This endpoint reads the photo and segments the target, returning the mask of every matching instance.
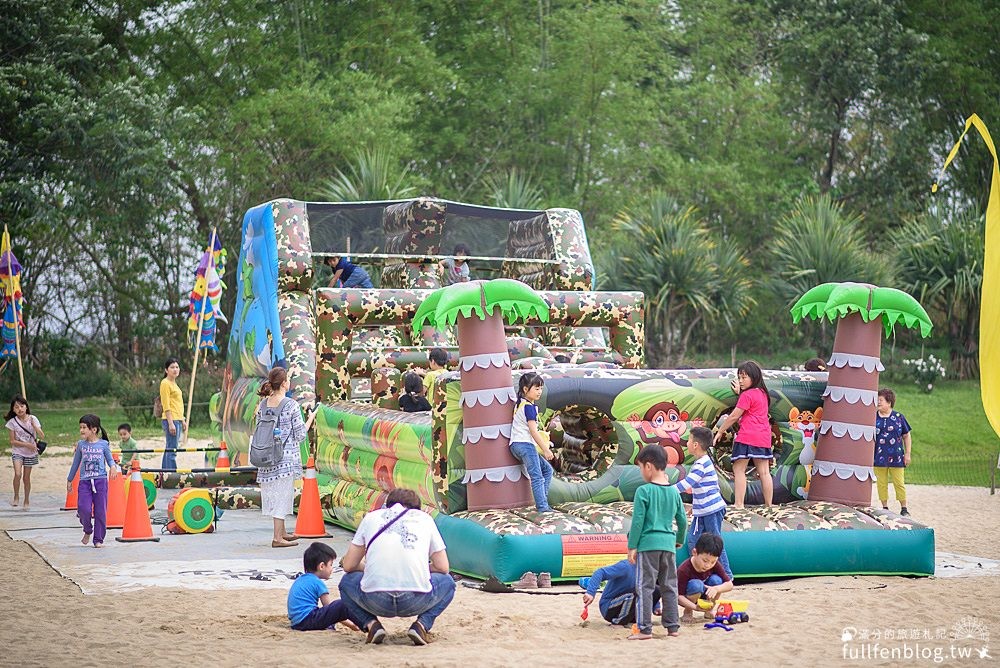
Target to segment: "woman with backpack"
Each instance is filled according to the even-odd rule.
[[[286,531],[285,518],[293,513],[294,481],[302,477],[302,467],[300,447],[316,415],[314,410],[304,422],[298,404],[294,399],[286,397],[290,384],[286,370],[280,367],[274,367],[257,392],[262,398],[257,411],[257,423],[251,444],[251,459],[259,443],[267,441],[266,434],[258,433],[261,429],[271,431],[275,449],[275,456],[264,457],[273,463],[258,468],[257,480],[260,485],[263,515],[273,518],[272,548],[297,546],[296,536]],[[276,454],[280,444],[280,455]]]

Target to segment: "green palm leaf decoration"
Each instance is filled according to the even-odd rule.
[[[459,315],[469,319],[474,311],[480,319],[486,319],[486,312],[483,307],[481,286],[478,282],[467,282],[452,285],[444,288],[435,310],[435,320],[439,329],[455,324]]]
[[[857,283],[825,283],[811,289],[794,304],[791,310],[793,320],[796,324],[803,318],[821,319],[825,317],[832,322],[851,313],[858,313],[866,323],[882,316],[886,338],[890,336],[895,325],[900,322],[909,328],[918,327],[924,339],[929,336],[933,325],[926,311],[913,297],[897,289],[880,287]]]
[[[436,309],[444,289],[438,289],[431,293],[420,305],[414,315],[412,326],[414,334],[419,336],[421,330],[425,323],[429,324],[433,327],[438,327],[437,322],[435,317]]]
[[[910,295],[900,290],[889,288],[876,288],[873,293],[870,314],[873,319],[882,314],[886,337],[889,337],[895,324],[901,319],[905,326],[910,328],[919,327],[922,337],[926,338],[930,335],[933,325],[924,308]]]
[[[871,293],[874,286],[856,283],[838,283],[830,293],[824,313],[831,322],[839,318],[844,317],[851,313],[859,313],[864,322],[869,322],[873,318],[869,313]]]
[[[535,317],[544,322],[549,321],[549,307],[532,288],[521,282],[509,279],[495,279],[490,281],[475,281],[451,285],[432,292],[416,311],[412,324],[414,334],[419,333],[421,327],[425,324],[441,329],[454,325],[459,317],[470,318],[474,314],[482,320],[499,308],[504,319],[510,323]]]
[[[508,279],[496,279],[483,284],[483,292],[485,299],[485,308],[487,313],[492,313],[495,307],[499,307],[506,321],[511,323],[520,320],[526,320],[534,316],[544,323],[549,321],[549,307],[537,294],[531,287],[519,281]]]
[[[817,319],[822,319],[826,309],[826,305],[831,292],[839,284],[835,283],[825,283],[814,287],[809,290],[801,297],[796,302],[791,309],[791,313],[793,318],[793,324],[798,324],[800,320],[804,318]]]

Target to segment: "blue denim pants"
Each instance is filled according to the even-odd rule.
[[[723,584],[723,580],[717,575],[714,574],[709,576],[705,581],[697,578],[693,578],[688,581],[685,594],[686,596],[703,595],[705,592],[707,587],[711,586],[715,586]]]
[[[343,287],[348,288],[374,288],[369,274],[364,269],[356,265],[351,274],[343,283]]]
[[[537,451],[533,443],[521,442],[515,442],[510,445],[511,452],[524,466],[530,479],[533,497],[538,511],[542,512],[551,511],[547,498],[554,472],[552,467]]]
[[[178,448],[178,444],[183,432],[183,422],[180,420],[173,420],[177,432],[173,435],[170,434],[167,420],[162,420],[162,426],[165,436],[166,443],[165,448],[168,451],[163,453],[161,463],[161,468],[168,469],[176,469],[176,455],[174,451]]]
[[[686,539],[689,552],[695,547],[698,538],[704,533],[712,533],[723,537],[722,528],[722,523],[726,511],[723,509],[714,513],[703,516],[694,516],[689,526]],[[732,579],[733,575],[725,548],[723,548],[719,561],[728,576]]]
[[[364,592],[361,588],[362,572],[345,573],[339,585],[341,600],[346,604],[349,617],[363,629],[380,617],[415,617],[426,630],[430,630],[438,616],[447,608],[455,595],[455,583],[450,574],[432,572],[430,576],[432,588],[431,592],[402,591],[398,592]]]
[[[296,624],[292,625],[292,629],[302,631],[324,630],[333,627],[338,623],[348,619],[348,610],[346,604],[341,600],[334,600],[328,605],[314,609],[302,620]]]

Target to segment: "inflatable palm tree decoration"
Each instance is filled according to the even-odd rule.
[[[441,330],[457,322],[459,344],[463,425],[462,441],[466,448],[466,469],[465,478],[469,510],[512,508],[533,505],[531,489],[519,463],[509,451],[510,427],[516,398],[504,326],[505,321],[513,322],[534,316],[544,322],[549,320],[549,308],[528,285],[509,279],[460,283],[433,291],[418,309],[411,324],[415,333],[426,323]]]
[[[880,358],[881,334],[890,335],[896,323],[901,321],[908,327],[919,327],[923,338],[930,334],[932,324],[925,310],[910,296],[898,290],[857,283],[825,283],[811,289],[796,302],[791,311],[795,324],[805,317],[837,321],[837,327],[829,371],[828,385],[824,394],[823,414],[809,494],[810,499],[860,506],[870,506],[875,432],[875,418],[880,371],[885,370]]]

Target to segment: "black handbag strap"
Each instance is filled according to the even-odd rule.
[[[378,530],[366,544],[366,551],[374,541],[386,530],[393,524],[403,517],[406,513],[413,509],[411,508],[406,508],[390,521]]]
[[[17,417],[14,418],[23,431],[27,434],[37,443],[38,441],[37,437],[35,433],[33,421],[29,418],[29,424],[27,428],[25,426]]]

